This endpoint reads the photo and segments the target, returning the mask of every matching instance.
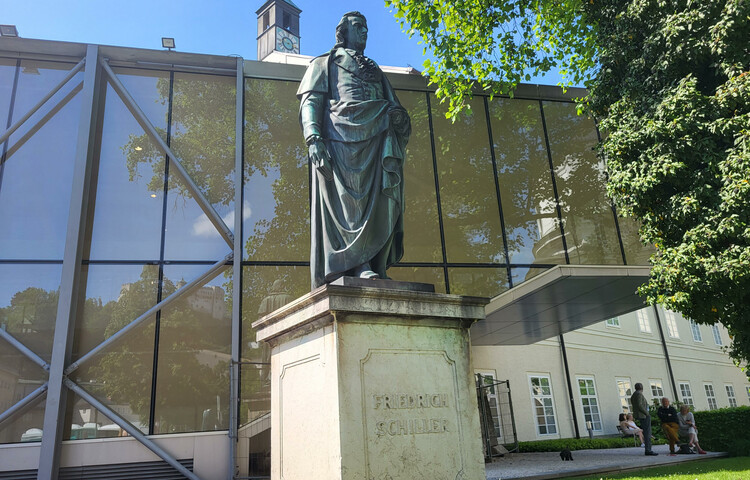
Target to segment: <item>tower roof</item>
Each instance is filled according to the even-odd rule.
[[[290,0],[269,0],[265,2],[264,2],[260,8],[256,11],[256,14],[259,14],[268,7],[268,5],[274,2],[277,2],[285,4],[291,7],[297,11],[297,13],[301,13],[302,10]]]

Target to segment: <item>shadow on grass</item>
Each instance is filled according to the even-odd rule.
[[[750,480],[750,457],[734,457],[711,460],[674,464],[615,474],[602,474],[578,477],[570,477],[574,480],[600,480],[618,479],[645,480],[669,478],[671,480]]]

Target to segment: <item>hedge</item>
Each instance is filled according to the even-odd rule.
[[[704,450],[728,452],[730,456],[746,456],[750,454],[750,406],[741,406],[743,407],[725,408],[715,410],[694,412],[695,421],[698,428],[698,438],[701,446]]]
[[[519,442],[519,452],[523,453],[528,452],[558,452],[565,448],[570,450],[601,449],[632,447],[634,446],[634,441],[632,437],[623,438],[619,437],[613,438],[597,438],[591,439],[585,438],[577,439],[573,438],[535,441]]]

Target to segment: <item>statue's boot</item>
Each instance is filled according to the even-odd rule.
[[[365,263],[360,265],[354,269],[354,275],[360,278],[373,279],[381,278],[377,273],[372,270],[369,263]]]

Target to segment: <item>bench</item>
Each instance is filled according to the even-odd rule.
[[[630,437],[634,438],[635,446],[639,446],[640,444],[640,440],[637,434],[635,433],[626,433],[619,424],[616,427],[622,438],[626,438]]]

